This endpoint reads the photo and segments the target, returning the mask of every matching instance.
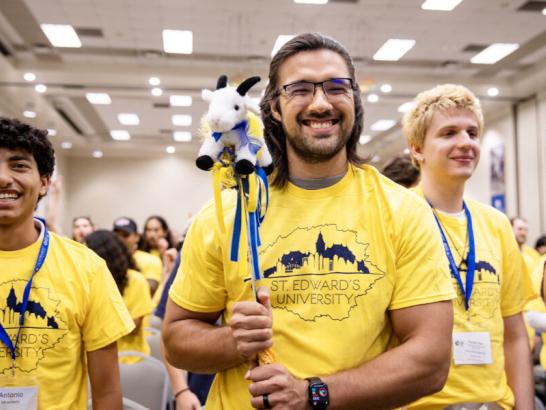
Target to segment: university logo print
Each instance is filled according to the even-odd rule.
[[[368,253],[369,244],[360,242],[356,231],[339,229],[334,223],[309,227],[298,227],[285,236],[279,236],[271,243],[263,246],[260,250],[265,279],[272,292],[272,307],[278,309],[284,309],[306,321],[314,321],[320,318],[342,321],[350,317],[351,310],[357,306],[360,299],[372,291],[377,282],[385,277],[385,272],[372,262]]]
[[[29,298],[23,327],[16,350],[15,367],[22,371],[30,372],[36,369],[40,361],[47,356],[47,351],[60,342],[67,333],[67,323],[61,316],[59,308],[61,302],[51,295],[51,290],[43,287],[32,287]],[[17,334],[22,306],[21,302],[26,281],[22,280],[14,280],[0,283],[0,320],[11,339],[14,343]],[[11,369],[11,360],[0,360],[0,375]],[[0,359],[10,358],[10,350],[2,344],[0,348]]]

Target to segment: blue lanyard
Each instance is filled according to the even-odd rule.
[[[440,231],[442,238],[444,249],[449,262],[450,269],[452,274],[456,279],[463,295],[465,298],[465,307],[467,311],[470,305],[470,301],[473,289],[476,264],[475,244],[473,228],[471,215],[466,203],[463,202],[463,206],[467,221],[467,226],[469,241],[469,248],[467,257],[466,290],[464,285],[458,268],[455,262],[453,255],[441,224],[435,212],[433,214]],[[433,209],[432,205],[429,203]]]
[[[33,279],[36,274],[41,268],[46,258],[49,246],[49,233],[45,224],[42,222],[41,224],[44,230],[43,240],[42,241],[37,260],[34,267],[33,272],[26,286],[25,287],[21,307],[17,336],[13,344],[3,325],[0,322],[0,340],[10,350],[13,363],[16,357],[16,349],[20,336],[21,331],[24,325],[24,319]]]

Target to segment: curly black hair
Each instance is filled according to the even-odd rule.
[[[51,177],[55,166],[55,159],[53,147],[47,137],[47,131],[37,129],[16,119],[12,119],[4,117],[0,117],[0,148],[12,150],[22,150],[32,154],[36,162],[40,176],[46,176]]]
[[[98,230],[86,236],[85,241],[86,245],[98,255],[105,260],[108,267],[112,275],[121,294],[123,294],[128,282],[128,277],[127,272],[131,265],[131,256],[127,248],[120,238],[116,234],[111,231],[105,230]]]

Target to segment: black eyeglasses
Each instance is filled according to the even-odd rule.
[[[317,86],[321,87],[324,93],[328,98],[333,97],[349,95],[353,88],[353,80],[349,78],[333,78],[320,82],[300,81],[281,86],[281,89],[284,91],[288,98],[310,99],[314,96]]]

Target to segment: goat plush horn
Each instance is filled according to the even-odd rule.
[[[249,89],[261,80],[261,78],[257,76],[255,76],[244,80],[237,88],[236,91],[242,96],[243,96],[247,93]]]
[[[221,75],[218,79],[216,88],[217,90],[223,88],[225,88],[227,85],[227,80],[228,80],[226,75]]]

